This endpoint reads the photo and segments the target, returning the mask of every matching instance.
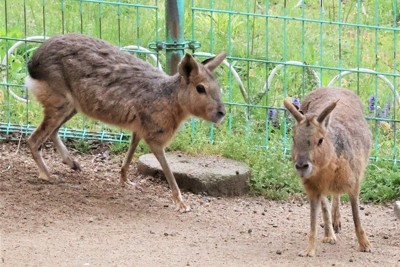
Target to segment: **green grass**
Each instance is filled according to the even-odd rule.
[[[338,0],[324,1],[324,10],[320,9],[319,1],[306,1],[306,8],[293,8],[298,0],[278,1],[237,1],[185,0],[185,38],[201,42],[200,51],[217,53],[223,50],[228,52],[230,62],[238,73],[249,96],[249,101],[245,100],[236,81],[227,68],[220,68],[217,72],[229,114],[219,129],[212,128],[209,123],[197,119],[185,123],[168,149],[185,151],[191,153],[219,154],[248,163],[252,169],[251,187],[253,193],[276,199],[285,199],[303,192],[287,155],[291,144],[290,131],[294,121],[285,115],[281,105],[285,96],[297,96],[301,98],[319,84],[311,71],[315,71],[321,79],[322,85],[326,85],[342,70],[360,67],[375,70],[383,75],[396,86],[400,85],[398,59],[393,56],[399,49],[400,34],[393,30],[399,20],[400,4],[395,5],[395,1],[385,1],[365,0],[364,5],[368,15],[363,15],[353,0],[343,4]],[[73,0],[55,1],[45,1],[23,0],[1,0],[0,5],[0,61],[16,40],[35,35],[55,35],[64,32],[80,32],[102,38],[120,46],[137,44],[146,48],[150,42],[165,40],[165,16],[164,1],[129,0],[119,3],[134,3],[148,7],[118,5],[113,0],[108,4]],[[334,85],[347,87],[357,92],[362,99],[374,138],[373,159],[367,171],[361,195],[365,201],[386,201],[399,197],[399,170],[392,160],[400,158],[400,152],[396,148],[400,135],[396,128],[399,110],[398,105],[393,103],[394,96],[387,83],[374,75],[362,73],[353,73],[338,80]],[[38,46],[37,42],[27,42],[9,57],[9,66],[0,66],[0,122],[4,123],[37,125],[42,118],[40,105],[33,100],[26,104],[16,100],[8,93],[6,85],[21,97],[32,97],[22,85],[26,72],[25,63]],[[76,115],[66,127],[98,132],[109,131],[119,132],[119,129]],[[279,64],[289,60],[307,63],[308,67],[289,65],[278,71],[267,91],[263,89],[269,74]],[[376,120],[387,103],[391,103],[391,111],[385,125]],[[126,151],[127,143],[116,142],[109,147],[114,154]],[[276,128],[267,116],[269,108],[278,108]],[[80,151],[88,151],[91,147],[79,140],[73,145]],[[373,112],[368,109],[368,101],[371,96],[376,96],[376,108]],[[138,153],[145,153],[149,149],[141,143]],[[161,51],[158,58],[165,63],[165,51]],[[196,10],[192,11],[192,3]]]
[[[202,130],[192,134],[190,127],[185,127],[176,137],[169,147],[169,150],[180,150],[192,155],[201,154],[215,154],[220,155],[247,163],[252,168],[252,176],[250,183],[253,194],[262,195],[268,198],[283,200],[293,197],[305,196],[301,184],[300,179],[296,176],[294,168],[289,156],[284,156],[281,150],[279,150],[280,144],[273,145],[268,149],[256,148],[257,140],[246,140],[239,136],[234,136],[228,139],[222,138],[226,135],[221,131],[216,132],[216,140],[212,143],[209,141],[207,132]],[[361,195],[361,199],[366,202],[383,202],[395,199],[400,196],[400,170],[398,166],[389,161],[371,161],[366,171],[362,186]],[[344,200],[348,200],[345,195]]]

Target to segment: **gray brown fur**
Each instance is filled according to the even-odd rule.
[[[302,182],[310,200],[311,214],[311,229],[308,246],[304,252],[300,253],[301,256],[315,256],[317,225],[316,227],[317,212],[321,206],[325,225],[323,242],[336,243],[336,237],[334,232],[338,233],[341,228],[339,206],[340,202],[339,198],[342,193],[349,193],[356,233],[361,251],[371,251],[371,246],[360,221],[359,212],[359,198],[360,186],[369,157],[372,143],[372,136],[363,113],[363,108],[359,97],[350,90],[339,88],[319,88],[305,97],[298,111],[289,100],[285,100],[284,104],[297,120],[293,133],[294,144],[292,150],[292,158],[298,175],[302,178]],[[327,195],[333,195],[332,215],[330,214]]]
[[[79,34],[68,34],[50,38],[37,50],[28,64],[29,75],[26,81],[27,86],[33,93],[44,108],[44,120],[28,140],[34,158],[39,168],[40,178],[50,180],[50,174],[41,156],[40,147],[49,137],[53,140],[65,163],[76,169],[80,169],[79,164],[73,160],[58,135],[59,127],[79,111],[95,119],[133,131],[131,145],[121,169],[120,183],[124,185],[128,183],[127,172],[138,142],[143,138],[160,162],[172,190],[173,199],[179,209],[184,211],[191,209],[184,204],[178,186],[165,158],[164,148],[172,138],[182,121],[192,114],[218,124],[225,116],[225,109],[220,96],[220,90],[213,72],[226,56],[222,53],[202,64],[196,62],[192,56],[186,54],[179,65],[177,74],[170,76],[142,60],[102,40]]]

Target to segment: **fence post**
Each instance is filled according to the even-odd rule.
[[[167,0],[166,3],[166,72],[171,75],[177,73],[177,66],[184,53],[185,44],[184,39],[184,0]]]

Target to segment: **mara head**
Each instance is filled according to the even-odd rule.
[[[292,159],[297,173],[303,180],[311,177],[318,173],[319,170],[328,164],[335,153],[335,149],[327,134],[327,130],[329,126],[330,114],[336,106],[337,102],[328,103],[321,113],[316,115],[304,115],[292,104],[290,100],[284,99],[284,105],[296,120],[296,125],[293,130],[293,136]]]
[[[217,124],[221,122],[226,113],[224,105],[221,100],[221,95],[220,88],[213,73],[216,68],[222,63],[226,56],[226,53],[220,53],[214,57],[206,60],[199,64],[191,55],[186,54],[179,64],[178,69],[182,82],[184,85],[180,95],[180,101],[191,114]]]

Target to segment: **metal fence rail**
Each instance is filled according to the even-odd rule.
[[[192,0],[192,40],[204,40],[203,36],[209,37],[201,43],[204,50],[214,51],[221,47],[226,47],[231,62],[240,74],[242,86],[230,75],[228,81],[227,101],[230,105],[228,122],[230,133],[244,125],[247,139],[264,136],[256,142],[258,146],[286,151],[291,141],[287,136],[289,119],[282,108],[282,101],[287,96],[301,99],[304,95],[317,86],[342,86],[356,91],[361,97],[365,106],[365,111],[374,135],[374,150],[371,158],[398,161],[399,153],[397,149],[398,132],[397,128],[399,99],[398,95],[399,75],[398,54],[400,47],[398,43],[400,17],[398,0],[388,1],[384,4],[378,1],[321,1],[245,1],[200,1]],[[237,119],[243,109],[247,113],[244,122]],[[281,139],[276,140],[276,132],[280,132]]]
[[[292,122],[285,112],[282,102],[289,95],[295,102],[317,86],[343,86],[355,91],[362,99],[374,138],[374,149],[371,158],[399,161],[400,152],[396,149],[399,136],[398,125],[400,69],[398,62],[400,30],[400,4],[398,0],[384,1],[373,0],[341,1],[281,1],[257,0],[241,1],[225,0],[159,1],[129,0],[125,1],[77,0],[47,1],[21,0],[0,0],[0,139],[16,138],[16,134],[28,135],[41,120],[41,109],[23,86],[27,60],[45,37],[68,32],[80,32],[107,40],[161,67],[169,59],[165,50],[179,49],[178,54],[185,50],[192,52],[200,59],[225,50],[229,57],[218,74],[229,113],[226,123],[217,131],[211,126],[194,119],[184,125],[183,131],[189,134],[196,140],[223,142],[227,139],[240,139],[257,148],[287,153],[291,141],[288,137]],[[78,115],[73,118],[60,133],[63,138],[96,139],[117,142],[127,142],[129,134]],[[170,1],[184,8],[175,14],[182,16],[177,20],[184,31],[184,38],[170,39],[165,37],[168,31],[165,27]]]

